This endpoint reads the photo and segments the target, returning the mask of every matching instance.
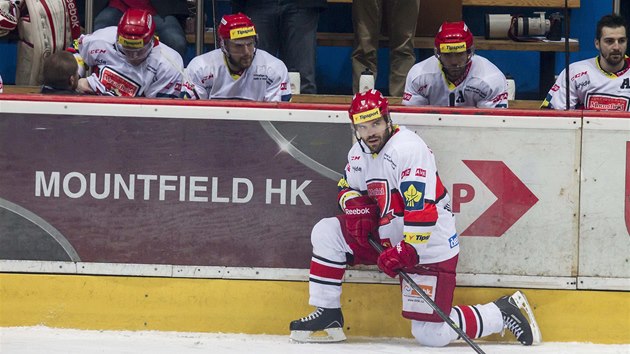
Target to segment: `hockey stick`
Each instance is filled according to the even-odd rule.
[[[421,297],[439,316],[443,320],[467,343],[479,354],[485,354],[485,352],[471,339],[467,336],[467,334],[453,322],[449,316],[445,314],[429,296],[418,286],[406,272],[399,270],[398,273],[402,279],[404,279]],[[382,245],[370,237],[367,238],[371,246],[380,254],[383,250]]]

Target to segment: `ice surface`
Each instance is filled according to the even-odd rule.
[[[202,353],[223,354],[245,353],[250,354],[339,354],[388,353],[394,354],[415,353],[475,353],[465,342],[454,343],[444,348],[433,348],[421,347],[411,339],[401,338],[384,338],[350,337],[347,342],[330,344],[302,344],[289,342],[288,336],[208,333],[159,332],[153,331],[92,331],[68,329],[57,329],[40,326],[34,327],[0,327],[0,354],[94,354],[98,353],[131,354],[198,354]],[[546,343],[533,347],[524,347],[517,343],[502,344],[478,341],[481,348],[488,354],[544,353],[549,354],[630,354],[630,345],[602,345],[582,343]]]

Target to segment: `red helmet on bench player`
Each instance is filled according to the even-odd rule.
[[[473,35],[469,28],[462,20],[458,22],[444,22],[440,27],[434,41],[435,46],[434,50],[436,56],[440,62],[449,80],[454,81],[462,76],[465,72],[466,68],[474,54],[474,40]]]
[[[249,17],[241,13],[224,15],[221,21],[218,30],[220,46],[230,65],[230,69],[234,71],[239,71],[244,70],[250,67],[252,63],[255,54],[257,42],[257,35],[254,24]]]
[[[155,24],[151,15],[148,11],[137,9],[128,9],[121,18],[118,25],[116,46],[119,51],[124,54],[129,63],[136,66],[143,62],[149,55],[154,45]]]

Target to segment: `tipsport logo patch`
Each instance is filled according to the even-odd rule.
[[[457,53],[464,52],[467,50],[465,42],[458,42],[456,43],[441,43],[440,46],[440,52],[443,53]]]
[[[405,206],[405,210],[411,211],[418,210],[422,210],[424,206],[425,183],[417,181],[410,181],[406,182],[401,182],[401,190],[404,197]]]
[[[431,235],[431,233],[429,232],[420,233],[408,232],[404,232],[404,241],[410,244],[424,244],[428,242]]]
[[[250,27],[246,27],[238,28],[230,30],[230,39],[237,39],[256,35],[256,32],[254,27],[252,26],[248,26]]]
[[[143,48],[144,44],[143,39],[138,39],[126,38],[121,35],[121,36],[118,37],[118,42],[121,46],[131,48]]]
[[[379,108],[377,107],[375,108],[364,112],[358,113],[353,115],[353,120],[354,124],[359,124],[372,120],[377,119],[381,117],[381,113]]]

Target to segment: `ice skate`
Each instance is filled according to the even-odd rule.
[[[493,302],[498,306],[502,315],[504,323],[504,327],[510,330],[521,344],[526,345],[539,344],[542,340],[540,331],[534,317],[533,312],[524,294],[518,291],[511,296],[504,296]],[[520,311],[524,310],[527,317]]]
[[[317,307],[314,312],[303,318],[290,322],[290,339],[299,342],[336,342],[343,341],[347,338],[343,332],[344,321],[342,312],[340,308],[327,309],[327,308]]]

